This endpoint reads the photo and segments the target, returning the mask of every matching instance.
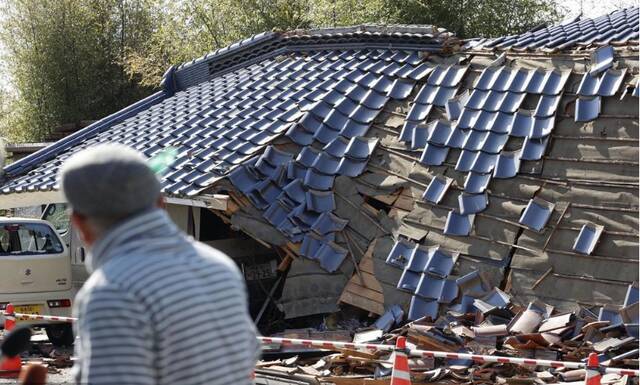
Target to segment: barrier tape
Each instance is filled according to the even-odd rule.
[[[433,358],[456,359],[472,360],[477,363],[507,363],[519,365],[540,366],[558,368],[563,367],[573,369],[586,369],[586,363],[580,362],[567,362],[559,361],[483,355],[411,349],[407,352],[410,357]],[[293,346],[312,347],[331,350],[340,349],[349,349],[354,350],[361,349],[393,352],[395,345],[390,345],[372,344],[348,342],[298,339],[257,336],[258,340],[264,344],[279,344],[285,346]],[[40,320],[46,320],[70,322],[76,322],[77,318],[18,313],[10,313],[2,312],[2,314],[9,317],[24,318]],[[610,373],[635,377],[640,377],[640,370],[604,367],[602,368],[605,373]]]
[[[456,359],[460,359],[471,360],[477,363],[508,363],[520,365],[539,366],[559,368],[563,367],[574,369],[586,369],[586,363],[580,362],[569,362],[509,357],[446,352],[421,350],[411,349],[407,354],[412,357]],[[389,351],[393,351],[394,345],[385,345],[332,341],[313,340],[267,337],[257,337],[263,344],[277,344],[294,346],[313,347],[325,349],[350,349],[352,350],[359,349]],[[640,370],[603,367],[604,373],[612,373],[636,377],[640,377]]]
[[[11,317],[15,317],[15,319],[24,319],[43,320],[52,321],[69,322],[73,322],[77,321],[77,318],[69,317],[58,316],[40,315],[35,314],[15,313],[11,313],[1,312],[4,316],[9,318]]]

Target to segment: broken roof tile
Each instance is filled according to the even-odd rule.
[[[247,166],[239,166],[229,174],[228,177],[232,184],[239,190],[244,193],[246,193],[254,189],[256,184],[261,180],[260,176],[249,170]]]
[[[435,300],[426,300],[421,298],[417,296],[413,296],[410,303],[410,307],[408,315],[408,320],[415,320],[419,319],[423,317],[429,317],[433,322],[437,318],[439,306],[438,302]]]
[[[320,261],[320,266],[329,272],[333,272],[337,270],[343,262],[348,252],[348,251],[340,246],[333,242],[324,242],[320,247],[316,254],[316,258]]]
[[[464,187],[464,191],[470,193],[481,193],[485,191],[491,179],[491,173],[482,174],[473,172],[469,172],[466,177]]]
[[[433,252],[434,248],[418,245],[414,250],[408,263],[405,269],[418,273],[422,273]]]
[[[511,178],[516,176],[519,170],[520,166],[520,150],[515,151],[510,152],[504,151],[499,154],[495,167],[493,171],[493,177],[502,179]]]
[[[586,255],[590,255],[593,251],[602,233],[604,226],[591,223],[588,223],[583,225],[575,241],[573,246],[573,250]]]
[[[576,100],[575,109],[575,122],[586,122],[591,121],[596,119],[600,113],[601,107],[601,96],[596,96],[594,97],[580,97]]]
[[[278,227],[287,217],[289,214],[289,212],[283,204],[276,199],[266,210],[263,214],[264,218],[275,227]]]
[[[305,191],[303,187],[302,180],[300,179],[295,179],[283,187],[283,192],[290,198],[299,204],[305,202]]]
[[[340,162],[338,170],[338,174],[352,177],[356,177],[360,175],[364,170],[367,164],[367,160],[362,160],[354,159],[347,157],[343,157]]]
[[[334,175],[328,175],[318,172],[312,168],[309,168],[306,173],[304,177],[304,185],[310,188],[320,190],[329,190],[333,185],[334,179]]]
[[[601,96],[612,96],[616,94],[622,84],[628,68],[624,68],[619,70],[610,69],[603,73],[600,79],[597,90],[597,94]]]
[[[437,204],[442,200],[446,192],[450,186],[454,179],[439,175],[433,178],[425,190],[422,196],[423,200],[431,202]]]
[[[438,303],[443,304],[449,304],[454,301],[457,297],[459,292],[458,286],[455,279],[447,279],[444,284],[440,297],[438,299]]]
[[[522,150],[520,157],[523,160],[527,160],[536,161],[542,159],[543,156],[546,150],[546,147],[549,140],[549,135],[541,138],[531,138],[529,137],[525,138]]]
[[[431,251],[429,260],[425,266],[424,272],[430,275],[443,279],[448,277],[459,257],[459,253],[451,253],[446,251],[439,247],[437,247]]]
[[[418,286],[422,273],[420,272],[415,272],[408,269],[405,269],[402,274],[398,282],[397,287],[398,289],[407,291],[413,293]]]
[[[554,211],[555,204],[548,202],[536,197],[530,200],[527,206],[522,213],[518,222],[529,227],[539,232],[543,229]]]
[[[555,116],[551,116],[546,118],[534,117],[533,127],[529,136],[533,138],[539,138],[544,137],[549,135],[553,129],[555,125]]]
[[[323,212],[313,224],[311,228],[319,234],[323,235],[328,233],[342,231],[349,221],[346,219],[342,219],[330,212]]]
[[[440,86],[437,91],[433,97],[431,103],[439,107],[445,107],[447,101],[455,97],[458,89],[457,87],[444,87]]]
[[[441,165],[445,160],[448,154],[449,150],[449,146],[442,146],[437,144],[427,143],[419,160],[422,164],[426,165],[435,166]]]
[[[311,167],[320,172],[324,174],[330,175],[334,175],[338,171],[338,167],[340,162],[340,159],[332,156],[325,152],[320,152],[318,156],[315,159]]]
[[[452,130],[452,126],[450,122],[445,120],[439,120],[428,123],[428,130],[429,134],[427,140],[428,142],[433,144],[444,145],[451,134]]]
[[[488,196],[486,193],[474,194],[466,193],[462,193],[458,196],[459,212],[462,214],[473,214],[478,213],[483,211],[487,208],[488,204]]]
[[[335,210],[335,200],[333,191],[319,191],[310,189],[302,196],[306,198],[306,205],[307,209],[313,211],[322,213],[323,212],[329,212]]]
[[[311,232],[305,234],[300,248],[300,255],[308,258],[313,259],[317,258],[319,250],[323,243],[323,239],[322,237]]]
[[[293,159],[293,155],[287,152],[279,150],[272,146],[268,146],[265,151],[260,157],[258,161],[264,160],[268,162],[274,166],[282,165],[287,163]]]
[[[593,75],[597,74],[613,66],[614,54],[613,47],[609,46],[605,46],[596,49],[590,53],[591,67],[589,73]]]
[[[444,230],[444,233],[448,235],[459,236],[467,236],[470,234],[473,224],[475,218],[475,214],[465,215],[461,214],[455,211],[450,211],[447,217]]]
[[[290,179],[304,179],[306,176],[308,169],[303,165],[298,162],[290,162],[287,166],[287,177]]]
[[[437,278],[427,274],[422,274],[419,282],[417,287],[415,291],[415,295],[428,299],[436,300],[440,298],[445,283],[445,279]]]
[[[516,113],[510,133],[510,135],[517,137],[526,137],[530,136],[533,129],[534,123],[534,118],[531,113],[531,111],[520,110]]]
[[[416,247],[416,244],[408,240],[402,239],[398,239],[395,243],[386,259],[386,263],[390,265],[398,267],[404,269],[409,262]]]

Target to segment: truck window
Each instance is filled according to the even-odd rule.
[[[62,203],[58,203],[54,204],[49,204],[46,208],[42,218],[52,224],[52,225],[56,230],[59,234],[64,235],[69,229],[69,216],[67,210],[66,204]]]
[[[55,254],[63,252],[63,247],[58,238],[51,228],[45,225],[36,223],[16,223],[10,224],[0,225],[0,255],[26,255]]]

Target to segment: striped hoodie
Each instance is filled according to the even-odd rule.
[[[259,350],[255,328],[249,314],[243,277],[233,261],[221,252],[193,240],[179,230],[163,210],[155,209],[130,219],[110,231],[94,245],[87,261],[87,268],[93,272],[78,294],[74,306],[74,315],[79,318],[76,327],[78,338],[75,345],[77,360],[73,372],[78,384],[104,385],[155,384],[161,385],[232,384],[248,384]]]

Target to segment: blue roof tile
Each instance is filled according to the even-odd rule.
[[[576,100],[575,109],[575,122],[585,122],[595,120],[599,116],[601,108],[601,97],[596,96],[594,97],[580,97]]]
[[[345,138],[341,136],[339,136],[332,141],[328,143],[323,147],[323,151],[335,157],[341,158],[345,155],[348,145],[349,147],[350,141]]]
[[[415,291],[415,295],[423,298],[435,300],[439,299],[443,290],[445,283],[445,279],[436,278],[427,274],[422,274],[421,278]]]
[[[405,269],[402,274],[398,282],[397,287],[398,289],[406,291],[413,293],[417,289],[422,273],[420,272],[415,272],[408,269]]]
[[[627,71],[627,67],[622,69],[618,70],[609,69],[603,73],[598,84],[597,93],[600,96],[612,96],[616,94],[622,84]]]
[[[613,47],[609,46],[605,46],[599,48],[595,50],[591,53],[591,68],[589,72],[592,76],[593,75],[597,74],[613,66],[614,52]]]
[[[534,118],[531,111],[520,110],[516,114],[511,128],[510,135],[517,137],[526,137],[530,136],[533,130],[534,122]]]
[[[337,270],[343,262],[347,255],[348,251],[333,242],[328,242],[322,244],[316,254],[316,259],[318,259],[320,263],[320,266],[329,272],[333,272]]]
[[[435,321],[438,315],[439,305],[437,301],[433,300],[423,299],[417,296],[413,296],[410,303],[410,309],[408,315],[408,320],[413,321],[425,317],[427,317],[433,321]]]
[[[593,251],[603,231],[604,226],[591,223],[583,225],[575,241],[573,246],[573,250],[586,255],[590,255]]]
[[[554,210],[555,204],[543,200],[539,198],[535,198],[530,200],[527,206],[520,217],[519,222],[520,223],[529,227],[539,232],[544,228]]]
[[[450,136],[448,137],[446,142],[446,146],[452,148],[462,148],[467,138],[467,136],[471,134],[471,130],[467,129],[462,129],[456,126],[451,132]]]
[[[475,218],[475,214],[464,215],[454,211],[450,211],[447,217],[444,230],[444,234],[455,236],[467,236],[470,234],[473,224]]]
[[[466,177],[464,187],[464,191],[468,193],[481,193],[485,191],[491,179],[491,173],[481,174],[473,172],[469,172]]]
[[[640,298],[640,294],[638,284],[639,283],[635,282],[631,284],[630,284],[627,291],[623,305],[625,307],[629,306],[638,302],[639,302]]]
[[[455,171],[465,172],[470,171],[476,158],[477,152],[468,150],[462,150],[459,157],[455,167]]]
[[[561,95],[542,95],[540,98],[533,115],[535,117],[549,117],[554,116],[560,101]]]
[[[452,270],[459,256],[459,253],[450,253],[438,247],[433,249],[432,250],[430,257],[425,267],[424,272],[429,275],[434,276],[441,279],[448,277]]]
[[[419,160],[421,164],[435,166],[440,165],[444,162],[447,156],[449,151],[449,147],[431,143],[427,143],[421,156]]]
[[[410,260],[415,248],[416,248],[416,244],[408,240],[398,239],[392,248],[388,256],[387,255],[386,263],[399,268],[404,269]]]
[[[433,203],[438,204],[443,198],[446,192],[450,186],[454,179],[442,176],[437,176],[432,179],[422,195],[422,199]]]
[[[414,103],[411,107],[407,116],[407,120],[419,122],[424,121],[427,117],[431,110],[432,106],[431,104]]]
[[[474,194],[467,193],[463,193],[458,196],[459,212],[464,215],[469,214],[473,214],[478,213],[483,211],[487,208],[488,204],[488,197],[486,193]]]
[[[312,165],[314,169],[324,174],[333,175],[337,173],[338,169],[341,159],[332,156],[325,152],[321,152],[315,159]]]
[[[409,81],[398,78],[393,83],[390,90],[388,92],[388,96],[393,99],[401,100],[407,98],[411,92],[413,88],[415,83],[413,81]]]
[[[304,185],[310,188],[320,190],[329,190],[333,185],[334,179],[334,175],[327,175],[316,171],[312,168],[309,168],[306,173],[304,179]]]
[[[511,178],[516,176],[519,170],[520,166],[520,158],[521,150],[508,152],[504,151],[499,154],[493,174],[494,178],[504,179]]]
[[[542,159],[545,152],[549,140],[549,136],[544,136],[546,137],[536,139],[528,137],[525,139],[520,158],[524,160],[536,161]]]

